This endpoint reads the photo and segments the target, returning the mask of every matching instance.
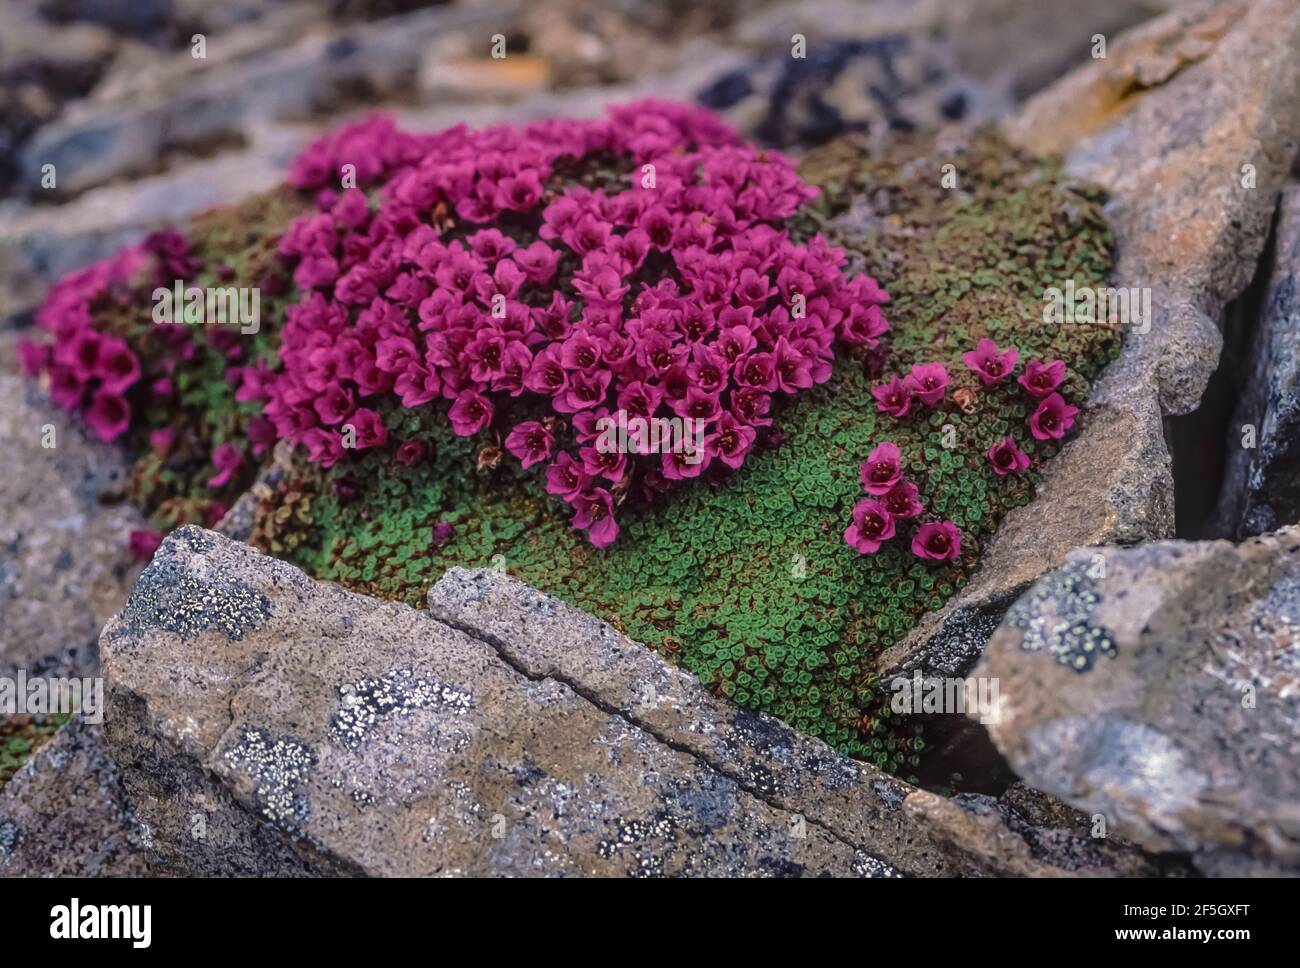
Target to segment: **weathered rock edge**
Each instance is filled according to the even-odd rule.
[[[1039,876],[1159,873],[1156,863],[1128,846],[1035,827],[987,798],[946,801],[846,757],[768,717],[736,709],[645,648],[592,617],[496,572],[453,569],[429,592],[430,614],[343,591],[212,532],[186,526],[167,538],[124,609],[105,628],[100,645],[109,692],[106,737],[160,873],[300,875],[584,875],[855,876],[1020,874]]]

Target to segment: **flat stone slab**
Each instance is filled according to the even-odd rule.
[[[1289,528],[1242,543],[1166,541],[1128,549],[1079,549],[1012,607],[973,675],[999,681],[1000,713],[987,728],[998,748],[1027,783],[1089,814],[1104,817],[1109,827],[1153,850],[1185,852],[1202,872],[1213,875],[1300,874],[1300,528]]]
[[[158,872],[203,875],[876,876],[997,873],[992,841],[1020,840],[1023,868],[1037,874],[1062,873],[1053,856],[1002,825],[982,842],[959,836],[931,837],[928,823],[907,801],[921,792],[762,716],[737,710],[650,651],[589,616],[495,572],[453,570],[429,593],[431,614],[346,592],[212,532],[185,526],[165,540],[123,609],[105,628],[100,645],[109,696],[105,732]],[[1082,854],[1081,872],[1103,874],[1151,867],[1138,851],[1104,845]]]

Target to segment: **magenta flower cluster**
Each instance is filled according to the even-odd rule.
[[[572,505],[574,522],[598,548],[614,541],[616,509],[635,483],[646,498],[682,479],[739,468],[770,418],[774,401],[828,380],[837,343],[875,347],[888,326],[880,308],[889,298],[869,276],[844,277],[844,255],[818,236],[804,246],[792,243],[782,223],[815,194],[785,158],[747,146],[710,113],[684,106],[647,102],[613,109],[606,118],[406,136],[381,121],[353,127],[312,146],[293,168],[293,182],[319,191],[317,211],[294,222],[279,245],[305,295],[287,311],[279,373],[247,369],[240,396],[262,400],[278,435],[305,445],[312,461],[328,466],[344,457],[349,435],[359,451],[388,443],[380,402],[391,398],[407,409],[446,400],[451,427],[462,437],[493,430],[524,467],[545,463],[546,489]],[[705,426],[704,453],[620,454],[595,447],[600,420],[619,409],[631,416],[691,418]],[[597,168],[617,174],[617,189],[582,186],[571,173]],[[357,188],[326,190],[349,163],[360,185],[387,182],[372,198]]]
[[[124,339],[102,332],[92,313],[92,304],[110,294],[124,303],[133,298],[130,287],[152,271],[159,278],[181,277],[192,268],[188,244],[177,232],[161,232],[152,234],[140,245],[125,247],[107,259],[62,277],[52,288],[36,316],[37,324],[54,338],[50,342],[22,341],[18,347],[22,367],[28,376],[48,378],[50,399],[63,409],[80,413],[91,431],[100,439],[109,442],[121,436],[131,424],[133,406],[127,396],[142,378],[142,361]],[[173,367],[191,347],[186,333],[177,332],[177,352],[171,361]],[[160,378],[153,392],[161,394],[171,391],[166,379]]]
[[[1040,401],[1029,421],[1030,433],[1038,440],[1061,439],[1072,426],[1078,408],[1069,405],[1056,391],[1064,379],[1066,370],[1065,361],[1057,360],[1048,363],[1035,359],[1028,362],[1018,382],[1029,395]],[[976,349],[963,354],[963,361],[977,374],[985,388],[1000,383],[1012,375],[1020,351],[1013,346],[1002,352],[992,339],[980,339]],[[1027,468],[1028,460],[1009,437],[990,450],[989,456],[999,474],[1022,470],[1018,459],[1008,453],[1013,447]]]
[[[1035,359],[1028,361],[1017,381],[1027,393],[1040,402],[1027,422],[1032,436],[1039,440],[1062,439],[1073,425],[1078,408],[1068,404],[1056,391],[1064,380],[1066,369],[1065,361],[1055,360],[1048,363]],[[944,400],[950,380],[946,368],[938,362],[915,365],[906,377],[895,376],[872,389],[878,411],[900,418],[906,417],[915,402],[934,407]],[[963,354],[963,361],[986,388],[1005,382],[1013,373],[1020,353],[1016,347],[1001,350],[992,339],[980,339],[975,350]],[[1029,458],[1009,435],[990,447],[986,454],[997,476],[1023,473],[1030,465]]]
[[[904,478],[901,467],[901,452],[893,442],[884,442],[874,449],[860,468],[860,480],[869,497],[858,502],[852,510],[851,522],[844,532],[844,541],[861,554],[875,554],[885,542],[896,535],[899,523],[918,517],[924,510],[916,485]],[[915,531],[911,545],[914,554],[926,560],[951,560],[960,555],[960,532],[950,521],[924,522]]]
[[[844,533],[845,542],[863,554],[873,554],[897,532],[897,521],[919,516],[924,507],[916,500],[917,488],[902,478],[899,449],[888,441],[877,447],[861,467],[861,480],[870,498],[858,502],[852,510],[852,521]],[[1028,421],[1031,434],[1038,440],[1061,439],[1072,425],[1078,409],[1066,403],[1057,391],[1065,377],[1065,362],[1030,360],[1018,380],[1024,390],[1040,402]],[[938,406],[945,398],[950,381],[946,366],[938,362],[915,365],[905,377],[894,376],[872,389],[878,411],[900,418],[907,416],[914,405]],[[961,358],[986,388],[1001,384],[1012,376],[1020,354],[1017,348],[1000,349],[993,340],[985,338]],[[920,557],[933,560],[950,560],[960,556],[960,532],[950,521],[925,523],[913,534],[912,551]],[[989,448],[986,455],[996,475],[1021,474],[1030,467],[1030,460],[1009,434]]]

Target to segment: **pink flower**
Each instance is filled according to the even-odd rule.
[[[278,438],[273,423],[264,417],[258,416],[249,421],[246,430],[246,435],[252,444],[252,451],[255,456],[259,456],[273,446]]]
[[[1023,473],[1030,465],[1030,459],[1018,446],[1012,436],[1005,436],[1002,440],[992,445],[986,453],[996,475],[1001,476]]]
[[[696,422],[698,424],[709,424],[716,420],[721,414],[720,402],[718,393],[707,393],[702,389],[696,386],[690,386],[684,399],[673,401],[672,408],[678,415]]]
[[[799,390],[813,386],[814,381],[809,360],[789,344],[784,337],[779,337],[775,347],[775,369],[778,388],[791,395]]]
[[[94,373],[100,378],[103,388],[115,393],[124,393],[139,379],[141,372],[139,361],[123,339],[107,338],[100,345]]]
[[[955,560],[960,554],[960,533],[950,521],[924,523],[913,536],[912,551],[918,557],[929,560]]]
[[[864,306],[858,303],[854,303],[840,325],[840,338],[848,343],[873,347],[879,344],[879,337],[889,330],[889,325],[878,305]]]
[[[572,502],[575,512],[571,523],[576,529],[588,531],[588,538],[592,545],[598,548],[605,548],[615,540],[619,530],[613,516],[613,506],[611,494],[604,488],[595,487],[585,491],[574,498]]]
[[[884,496],[883,501],[885,507],[892,516],[897,519],[908,519],[916,517],[924,511],[924,506],[919,500],[917,487],[910,482],[904,480],[899,482]]]
[[[978,341],[976,350],[966,352],[962,358],[968,367],[976,372],[984,386],[990,386],[1000,382],[1012,373],[1019,354],[1018,348],[1011,347],[1001,352],[993,339],[984,338]]]
[[[742,465],[756,438],[756,432],[752,427],[738,421],[731,412],[723,412],[716,425],[715,432],[705,438],[704,444],[707,452],[714,454],[725,464],[733,469],[737,469]]]
[[[604,477],[652,497],[679,480],[741,468],[770,417],[774,393],[795,394],[829,380],[835,354],[848,344],[880,349],[887,295],[869,276],[845,277],[846,254],[819,236],[795,244],[784,222],[816,194],[786,158],[745,144],[709,113],[659,101],[611,109],[606,118],[410,135],[386,123],[352,125],[312,144],[293,167],[294,184],[317,191],[317,211],[295,220],[280,240],[280,276],[296,276],[302,292],[287,312],[277,371],[242,378],[241,398],[259,401],[274,432],[305,447],[311,460],[328,465],[344,457],[337,426],[369,419],[383,441],[382,421],[355,409],[363,401],[384,413],[446,399],[453,431],[465,436],[491,429],[497,414],[511,413],[504,449],[527,468],[546,462],[548,491],[585,503],[595,544],[614,539],[613,507],[591,483]],[[629,415],[650,418],[666,409],[709,426],[701,452],[604,455],[591,428],[615,403]],[[938,378],[912,389],[900,379],[881,407],[904,416],[914,397],[942,400],[947,373],[936,364]],[[101,378],[50,375],[70,407],[81,406]],[[628,173],[628,186],[594,185],[582,175],[594,169]],[[329,189],[344,163],[356,164],[359,190]],[[168,259],[197,262],[188,245],[167,244]],[[639,187],[638,171],[654,162],[656,189]],[[80,365],[100,357],[97,345],[69,357]],[[56,316],[92,315],[81,305],[48,310]],[[397,441],[397,461],[413,458],[413,449]]]
[[[80,379],[69,369],[60,365],[55,365],[50,372],[50,387],[49,391],[52,402],[63,409],[71,410],[81,406],[86,390],[86,383]]]
[[[544,241],[539,240],[525,248],[514,250],[512,257],[522,270],[527,281],[533,284],[545,284],[553,278],[560,255],[560,251],[551,247]]]
[[[732,393],[732,407],[737,419],[744,423],[754,427],[771,425],[771,419],[765,415],[770,411],[771,402],[771,396],[756,389],[747,388]]]
[[[153,430],[150,435],[150,446],[152,450],[159,454],[164,455],[170,451],[175,438],[175,430],[170,427],[165,427]]]
[[[208,487],[217,490],[227,485],[233,476],[237,474],[245,465],[245,457],[243,451],[235,445],[230,443],[226,443],[218,446],[214,452],[212,459],[218,473],[207,481]]]
[[[528,468],[539,462],[549,459],[555,443],[554,436],[539,421],[526,421],[515,426],[505,440],[505,448],[521,461],[523,467]]]
[[[48,368],[52,359],[52,348],[48,345],[20,339],[17,346],[21,368],[24,374],[29,377],[36,377]]]
[[[772,392],[777,388],[777,379],[772,353],[758,352],[745,355],[737,360],[733,370],[736,381],[740,386]]]
[[[599,369],[590,373],[576,372],[570,375],[567,387],[552,398],[552,405],[558,413],[572,414],[599,405],[605,398],[612,375],[608,370]]]
[[[684,480],[699,477],[704,471],[711,458],[707,449],[701,452],[694,450],[694,442],[692,438],[687,446],[679,448],[669,448],[661,452],[661,473],[666,480]]]
[[[432,546],[440,549],[450,544],[454,537],[455,532],[455,528],[453,524],[447,521],[440,521],[432,528]]]
[[[552,343],[539,353],[534,359],[524,380],[524,385],[533,392],[550,395],[559,394],[568,388],[568,374],[560,358],[560,349],[558,344]]]
[[[895,535],[896,527],[894,519],[879,500],[866,499],[858,502],[852,510],[852,522],[845,530],[843,536],[846,543],[862,554],[875,554],[884,542]]]
[[[87,329],[77,333],[68,341],[57,345],[54,351],[55,362],[69,369],[80,381],[84,382],[97,375],[100,351],[105,342],[105,338],[95,331]]]
[[[458,436],[471,436],[486,428],[491,421],[494,411],[493,405],[480,393],[473,391],[465,391],[457,396],[449,412],[453,430]]]
[[[905,381],[894,376],[889,382],[872,388],[872,394],[876,401],[876,407],[879,412],[886,413],[898,418],[906,416],[910,409],[911,403],[911,390]]]
[[[547,468],[547,478],[546,489],[549,493],[571,501],[590,485],[591,478],[574,458],[566,452],[561,452]]]
[[[124,397],[112,392],[102,389],[94,393],[90,405],[85,414],[85,419],[88,426],[101,441],[112,441],[126,431],[130,424],[131,416],[131,407]]]
[[[574,251],[581,254],[603,250],[610,236],[611,226],[590,214],[586,214],[580,217],[569,230],[564,233],[563,240]]]
[[[383,446],[387,439],[387,429],[383,420],[376,411],[366,408],[359,408],[352,415],[349,422],[354,429],[356,440],[356,449],[360,450]]]
[[[600,476],[616,483],[625,476],[628,463],[627,455],[616,450],[605,450],[591,446],[585,446],[579,449],[579,457],[584,470],[593,477]]]
[[[426,451],[426,445],[418,439],[408,439],[399,446],[393,458],[394,462],[401,466],[412,467],[418,464],[424,458]]]
[[[1066,369],[1064,361],[1058,359],[1046,364],[1037,359],[1029,361],[1018,381],[1030,395],[1041,398],[1054,393],[1064,380]]]
[[[498,185],[494,200],[497,207],[519,211],[526,211],[532,208],[541,198],[543,187],[536,171],[527,169],[518,175],[503,178]]]
[[[1057,393],[1054,393],[1042,400],[1034,413],[1029,419],[1030,431],[1037,440],[1061,439],[1073,424],[1075,415],[1079,412],[1078,408],[1071,406]]]
[[[325,388],[323,392],[312,401],[313,408],[322,423],[328,426],[333,426],[341,423],[349,418],[355,408],[355,403],[351,392],[338,383],[333,383]]]
[[[128,549],[133,560],[139,562],[147,562],[151,560],[164,538],[161,532],[153,530],[133,530],[129,532]]]
[[[860,468],[860,479],[867,492],[874,496],[882,496],[887,494],[901,481],[900,452],[896,445],[891,442],[884,442],[875,448]]]
[[[943,400],[949,381],[949,377],[945,367],[940,363],[914,365],[910,374],[904,378],[904,382],[915,397],[928,406],[935,406]]]

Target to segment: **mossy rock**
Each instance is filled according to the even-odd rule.
[[[384,412],[392,440],[422,440],[431,456],[409,469],[374,451],[325,471],[314,468],[284,478],[258,509],[253,540],[264,549],[355,590],[416,605],[448,566],[496,567],[591,612],[660,652],[742,706],[771,713],[845,752],[906,774],[919,763],[920,726],[893,715],[873,676],[874,658],[905,635],[925,612],[938,608],[971,576],[985,543],[1009,509],[1030,502],[1040,467],[1056,450],[1028,434],[1029,400],[1014,383],[982,389],[960,359],[983,336],[1020,349],[1021,358],[1064,359],[1070,372],[1061,392],[1076,405],[1119,346],[1118,324],[1044,324],[1043,293],[1050,286],[1103,286],[1111,265],[1111,242],[1098,191],[1070,183],[1056,164],[1021,156],[989,131],[942,148],[925,141],[897,143],[881,156],[844,141],[808,157],[802,173],[825,193],[793,226],[797,237],[823,231],[892,293],[885,373],[906,372],[913,363],[943,361],[954,379],[948,397],[939,408],[918,408],[901,420],[877,413],[870,391],[881,356],[841,357],[831,382],[799,395],[776,414],[779,432],[727,481],[684,481],[650,510],[620,513],[621,535],[611,548],[596,551],[570,526],[564,505],[545,494],[541,474],[498,459],[499,439],[454,437],[442,406]],[[929,512],[953,521],[963,534],[961,558],[938,565],[917,559],[901,539],[862,557],[841,536],[861,491],[858,466],[877,443],[894,440]],[[1022,477],[996,477],[984,451],[1009,433],[1034,460],[1034,470]]]

